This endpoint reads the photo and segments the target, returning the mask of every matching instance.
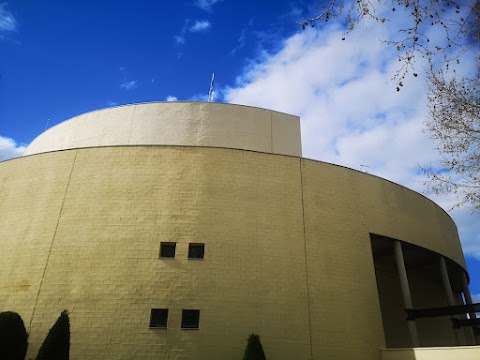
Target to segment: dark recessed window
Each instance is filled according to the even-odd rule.
[[[150,323],[150,327],[153,328],[167,328],[168,318],[168,309],[153,309],[151,310]]]
[[[198,244],[189,244],[188,258],[191,259],[203,259],[204,257],[204,248],[205,248],[204,244],[200,244],[196,243]]]
[[[172,242],[162,242],[161,244],[160,253],[160,257],[163,258],[173,258],[175,257],[176,243]]]
[[[185,310],[185,308],[182,312],[182,321],[181,328],[184,329],[198,329],[199,327],[199,320],[200,310]]]

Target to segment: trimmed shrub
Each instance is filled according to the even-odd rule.
[[[24,323],[19,314],[8,311],[0,313],[0,359],[19,360],[24,360],[27,351],[28,343],[28,335]]]
[[[70,326],[68,313],[65,309],[50,330],[41,347],[37,356],[37,360],[69,360],[70,338]]]
[[[243,360],[266,360],[266,359],[259,335],[253,334],[253,333],[249,336],[248,340],[244,355]]]

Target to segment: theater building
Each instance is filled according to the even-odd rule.
[[[28,358],[34,358],[48,331],[63,310],[69,310],[71,326],[71,359],[241,359],[248,335],[253,332],[260,335],[268,360],[315,359],[472,359],[480,355],[471,326],[475,321],[468,286],[469,278],[455,224],[445,211],[422,195],[385,179],[351,169],[301,157],[300,118],[275,111],[236,105],[216,103],[171,102],[138,104],[98,110],[74,117],[41,133],[26,150],[23,157],[0,162],[0,310],[20,313],[30,334]]]

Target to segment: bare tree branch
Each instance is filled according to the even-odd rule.
[[[430,66],[427,72],[429,85],[428,94],[429,119],[426,123],[427,130],[441,156],[439,163],[422,171],[430,177],[426,184],[429,191],[436,194],[455,193],[458,201],[453,207],[467,205],[476,211],[480,211],[480,42],[480,0],[327,0],[315,16],[299,21],[303,28],[313,26],[317,22],[326,23],[333,19],[339,19],[349,24],[342,40],[363,20],[370,19],[382,23],[393,20],[400,9],[407,14],[405,27],[398,28],[392,39],[384,39],[384,43],[398,51],[399,67],[394,77],[397,92],[403,87],[403,81],[408,74],[418,77],[415,67],[417,58],[426,59]],[[479,65],[474,73],[463,77],[458,77],[456,71],[450,65],[460,65],[461,57],[468,52],[473,52],[476,56]],[[440,30],[443,36],[429,37],[433,30]],[[375,15],[378,9],[382,9],[382,16]]]
[[[397,91],[403,86],[403,81],[409,73],[416,77],[415,64],[417,58],[424,58],[434,67],[434,60],[440,57],[443,61],[443,65],[448,69],[450,61],[459,61],[462,54],[474,48],[478,49],[480,34],[480,0],[392,0],[388,1],[380,0],[329,0],[319,8],[315,16],[297,22],[304,28],[314,26],[317,21],[327,23],[333,19],[340,19],[348,24],[348,28],[342,40],[353,30],[360,21],[370,19],[382,23],[389,21],[394,18],[401,8],[409,15],[407,19],[408,25],[404,28],[399,28],[397,33],[401,35],[399,39],[384,39],[386,44],[395,48],[398,52],[401,64],[394,78],[397,83]],[[443,32],[442,40],[435,40],[428,35],[433,27]],[[377,9],[386,5],[391,9],[381,16],[376,15]]]
[[[447,79],[443,71],[432,72],[429,79],[429,94],[428,98],[429,118],[426,125],[430,135],[437,145],[437,149],[441,155],[441,160],[438,169],[424,169],[430,180],[426,185],[431,192],[438,194],[449,192],[453,192],[460,195],[460,199],[456,206],[466,205],[477,211],[480,211],[480,76],[480,66],[479,65],[475,75],[468,77]]]

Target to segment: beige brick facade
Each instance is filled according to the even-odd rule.
[[[71,312],[71,359],[241,359],[247,336],[252,332],[260,334],[268,359],[378,359],[385,344],[384,328],[389,323],[382,316],[370,238],[371,233],[400,240],[445,256],[461,269],[465,264],[455,225],[447,214],[425,197],[381,178],[326,163],[289,156],[226,148],[169,146],[118,146],[85,148],[37,154],[0,163],[0,232],[2,236],[0,259],[0,311],[16,311],[22,316],[30,332],[28,358],[34,358],[42,341],[62,310]],[[149,320],[151,308],[169,308],[168,329],[149,329]],[[200,309],[199,330],[180,329],[182,309]],[[204,260],[187,260],[188,243],[205,243]],[[175,259],[159,259],[160,242],[177,242]],[[442,332],[439,345],[449,345],[453,334]],[[431,294],[421,295],[423,300],[436,296],[440,285],[433,284]],[[425,334],[437,330],[429,322]]]

